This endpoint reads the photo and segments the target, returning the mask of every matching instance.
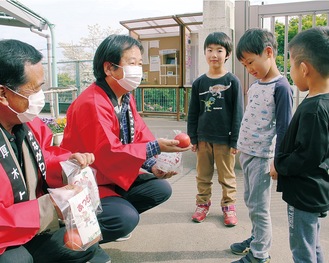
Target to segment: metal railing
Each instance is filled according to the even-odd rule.
[[[188,104],[190,97],[191,86],[181,87],[176,85],[170,86],[154,86],[142,85],[134,91],[134,95],[139,113],[143,116],[168,117],[173,117],[177,120],[185,120],[187,115],[188,108]],[[67,109],[73,101],[77,98],[79,90],[75,87],[68,88],[52,88],[44,92],[46,96],[46,104],[43,112],[50,112],[51,116],[57,118],[61,113],[65,114]]]
[[[163,117],[161,116],[175,117],[177,121],[182,119],[186,119],[187,114],[188,110],[188,104],[190,96],[190,92],[191,88],[190,86],[185,87],[181,87],[177,85],[156,86],[152,85],[141,85],[138,89],[134,91],[134,96],[136,100],[137,108],[139,112],[142,116],[152,116]]]
[[[66,88],[59,88],[55,87],[57,88],[51,88],[45,91],[44,91],[46,98],[46,103],[44,111],[48,111],[48,103],[49,105],[49,110],[51,114],[51,116],[56,118],[59,116],[60,112],[65,112],[66,114],[66,111],[69,105],[76,99],[78,94],[77,93],[78,89],[74,87]],[[61,110],[60,104],[61,105],[62,104],[66,105],[65,110]],[[61,96],[61,101],[59,98],[59,94],[65,95],[66,96]]]
[[[236,11],[235,16],[235,39],[239,40],[247,29],[255,27],[261,27],[266,28],[272,32],[277,36],[280,36],[281,40],[278,39],[278,47],[282,49],[283,54],[278,54],[277,60],[279,56],[283,63],[279,68],[282,74],[286,76],[290,81],[290,69],[288,51],[288,44],[293,36],[290,31],[291,20],[294,19],[297,23],[297,30],[295,33],[299,32],[307,28],[316,26],[321,20],[321,15],[325,17],[326,26],[328,25],[329,17],[329,5],[328,1],[312,1],[264,5],[250,5],[249,1],[244,1],[236,1],[235,8]],[[241,82],[245,92],[247,91],[254,79],[246,70],[239,61],[235,57],[235,73]],[[294,85],[294,108],[296,108],[305,97],[305,93],[300,92]],[[311,25],[310,20],[304,19],[311,15]],[[284,30],[280,34],[275,30]],[[278,24],[279,28],[275,28]],[[236,46],[238,41],[235,42]]]

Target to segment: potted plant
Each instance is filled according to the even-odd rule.
[[[66,125],[66,117],[61,117],[57,118],[51,117],[44,117],[40,119],[51,129],[51,130],[53,134],[53,144],[55,145],[59,145],[61,142],[63,138],[63,135],[64,129]]]

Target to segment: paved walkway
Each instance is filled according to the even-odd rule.
[[[236,227],[228,228],[223,225],[223,218],[220,206],[221,190],[214,175],[212,204],[209,215],[203,223],[193,223],[190,218],[195,208],[196,185],[195,180],[196,173],[195,166],[196,157],[194,153],[186,151],[183,155],[183,169],[182,173],[170,179],[173,190],[173,195],[167,202],[141,215],[140,223],[133,232],[132,238],[124,242],[113,242],[102,245],[112,258],[112,263],[151,263],[155,262],[168,263],[228,263],[241,257],[232,254],[229,249],[230,244],[238,241],[242,241],[250,235],[251,226],[247,209],[244,204],[243,197],[243,181],[241,169],[236,169],[238,188],[238,199],[237,208],[239,223]],[[271,209],[273,228],[273,242],[271,253],[272,263],[292,263],[288,242],[288,232],[285,203],[281,199],[281,194],[275,192],[276,183],[274,182],[272,190],[272,198]],[[171,138],[172,130],[186,131],[186,122],[172,120],[152,118],[144,118],[156,137],[166,137]],[[321,244],[325,254],[326,262],[329,262],[329,221],[326,217],[322,222],[322,231]]]

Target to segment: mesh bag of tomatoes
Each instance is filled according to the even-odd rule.
[[[102,213],[102,209],[99,195],[98,186],[96,180],[96,170],[90,167],[88,167],[81,169],[80,165],[74,160],[69,160],[60,162],[60,164],[65,175],[66,175],[68,184],[77,185],[83,187],[87,187],[90,195],[92,208],[96,214]]]
[[[88,188],[75,185],[68,185],[64,187],[52,189],[48,188],[49,194],[56,204],[62,216],[60,217],[65,225],[66,229],[63,240],[63,244],[69,249],[77,251],[83,251],[87,249],[92,245],[96,243],[102,239],[101,233],[96,214],[91,204],[91,200]]]
[[[87,249],[94,244],[102,240],[102,236],[96,216],[88,216],[87,213],[82,216],[73,216],[72,212],[71,215],[67,217],[65,222],[66,230],[63,241],[65,246],[70,249],[77,251],[83,251]]]
[[[178,152],[170,153],[164,152],[157,156],[156,168],[160,170],[167,173],[168,172],[174,172],[181,173],[183,169],[182,154],[182,152]],[[178,147],[185,148],[189,147],[191,142],[189,136],[185,133],[184,133],[179,130],[173,130],[174,135],[174,139],[179,141]]]
[[[182,154],[181,152],[177,152],[171,153],[164,152],[160,154],[159,154],[156,159],[156,165],[155,163],[156,168],[166,173],[171,172],[175,172],[179,173],[181,172],[183,168],[182,163]]]
[[[79,251],[83,251],[87,249],[92,245],[102,240],[102,237],[96,214],[99,208],[99,204],[94,199],[95,195],[91,194],[93,187],[89,186],[96,182],[90,182],[95,175],[89,177],[86,174],[86,168],[89,174],[95,172],[88,167],[81,169],[71,169],[70,176],[75,175],[77,181],[73,181],[63,188],[48,189],[49,193],[56,204],[62,215],[62,219],[64,222],[66,229],[63,240],[64,245],[71,250]],[[84,180],[80,180],[81,174],[83,175]],[[65,174],[69,174],[66,168]],[[61,164],[63,169],[62,162]]]

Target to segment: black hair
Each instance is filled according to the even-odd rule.
[[[237,45],[236,50],[236,54],[237,58],[239,61],[244,58],[242,53],[249,53],[259,55],[261,55],[266,47],[268,47],[268,46],[272,48],[274,57],[276,57],[277,51],[277,42],[274,35],[272,33],[265,29],[257,28],[253,28],[248,30],[247,30],[240,39]]]
[[[106,75],[103,68],[104,62],[110,62],[118,65],[123,55],[124,51],[128,50],[134,46],[137,46],[143,54],[143,47],[141,43],[137,40],[127,35],[122,35],[112,34],[103,40],[102,42],[96,50],[93,62],[93,69],[94,75],[97,80],[101,80],[105,79]]]
[[[204,42],[204,51],[206,51],[207,47],[212,44],[220,45],[225,48],[228,57],[231,54],[233,46],[232,42],[230,37],[229,37],[223,32],[213,32],[208,35]]]
[[[38,63],[42,60],[43,56],[41,53],[32,46],[18,40],[11,39],[7,40],[0,40],[0,84],[5,86],[17,92],[18,87],[26,83],[27,82],[25,74],[25,65],[28,63],[34,65]]]
[[[304,61],[312,65],[319,74],[323,77],[329,77],[329,26],[324,26],[320,27],[316,27],[308,29],[299,33],[289,42],[288,47],[290,54],[293,58],[296,65],[298,65]]]

